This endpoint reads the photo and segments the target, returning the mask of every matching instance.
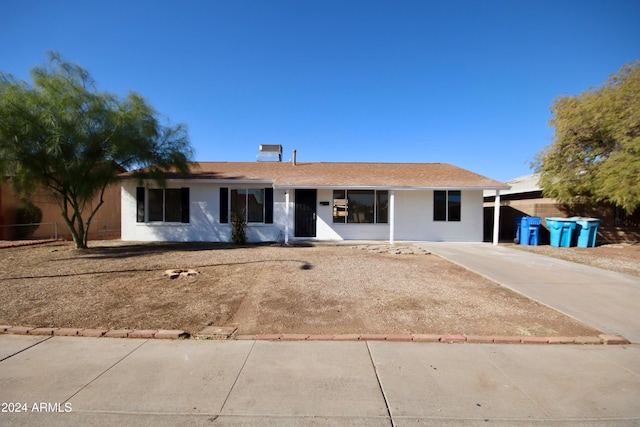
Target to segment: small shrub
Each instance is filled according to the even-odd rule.
[[[247,241],[246,226],[247,228],[246,220],[246,216],[244,210],[239,210],[241,211],[231,212],[232,234],[232,239],[235,244],[240,245],[244,245]]]
[[[21,225],[16,227],[13,234],[14,239],[19,240],[28,239],[32,237],[36,230],[37,230],[42,219],[42,210],[30,202],[23,202],[22,206],[16,210],[16,224],[36,224],[34,225],[27,225],[23,226]]]

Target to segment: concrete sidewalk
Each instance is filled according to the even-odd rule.
[[[496,246],[486,243],[453,243],[425,242],[418,245],[424,248],[502,285],[553,308],[606,333],[622,335],[633,343],[640,343],[640,278],[519,250],[502,246]]]
[[[288,425],[411,426],[415,425],[464,426],[619,426],[640,425],[640,346],[518,345],[366,342],[297,342],[158,340],[0,335],[0,425],[58,426],[69,425],[229,425],[284,426]]]

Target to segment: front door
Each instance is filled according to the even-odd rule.
[[[294,233],[295,237],[316,237],[316,216],[317,190],[313,189],[295,189],[295,207],[294,216],[295,228]]]

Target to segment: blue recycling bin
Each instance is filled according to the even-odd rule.
[[[571,247],[572,236],[577,224],[575,219],[563,218],[545,218],[546,224],[550,232],[550,242],[551,246],[560,247]]]
[[[518,217],[514,218],[516,233],[514,243],[518,244],[520,241],[520,236],[522,217]]]
[[[520,232],[520,241],[519,241],[521,245],[533,245],[537,246],[538,244],[539,229],[541,222],[541,217],[524,217],[521,219]]]
[[[585,218],[579,217],[575,218],[576,222],[577,246],[582,248],[595,247],[596,237],[598,228],[600,224],[600,220],[595,218]]]

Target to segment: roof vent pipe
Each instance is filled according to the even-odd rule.
[[[292,165],[294,165],[294,167],[297,163],[296,154],[297,156],[297,150],[294,149],[292,155]]]

